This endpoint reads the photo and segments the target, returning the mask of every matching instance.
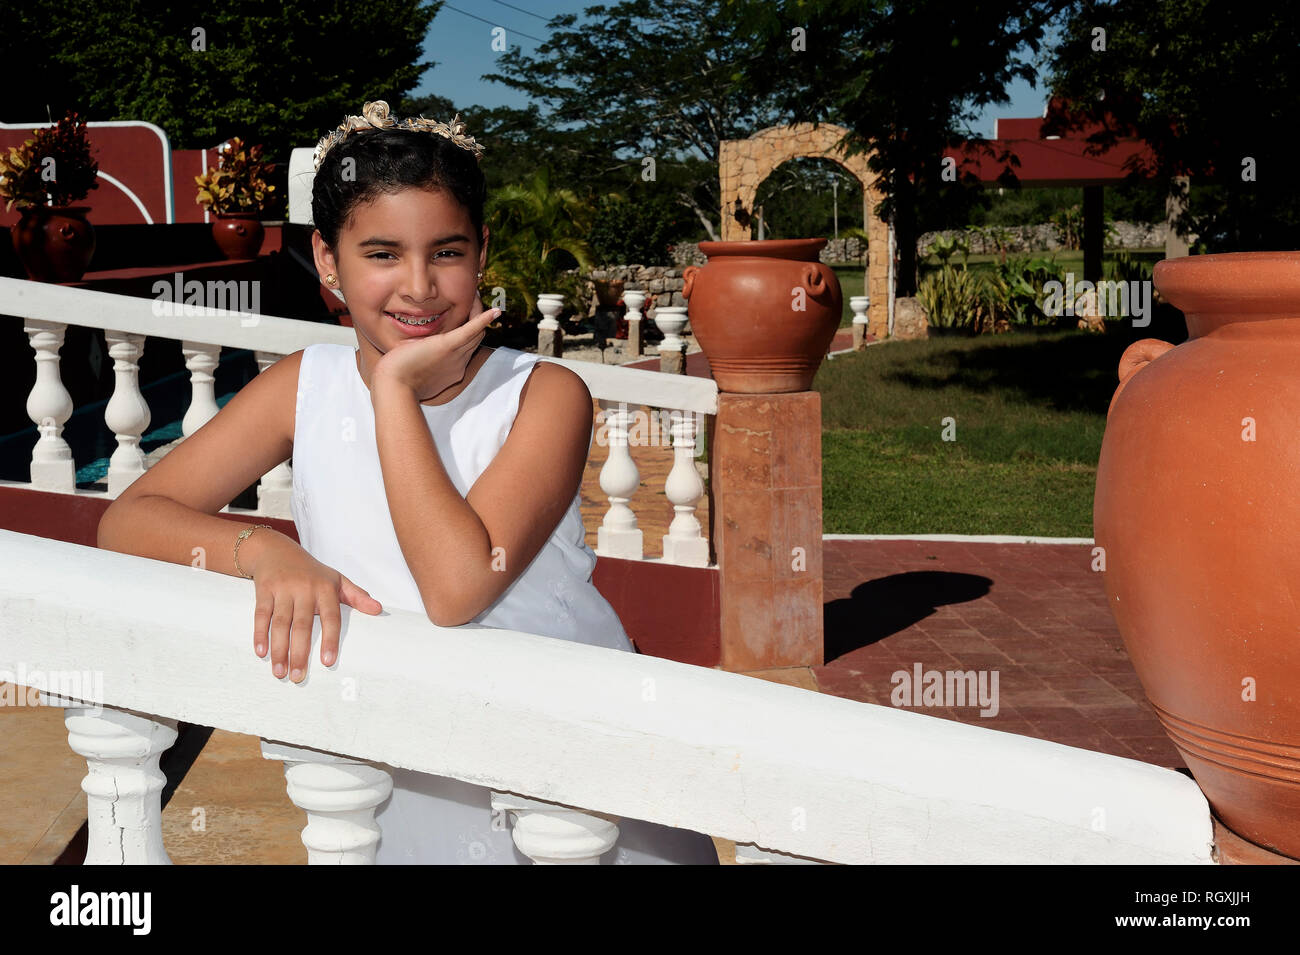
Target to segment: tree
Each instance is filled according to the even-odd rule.
[[[591,250],[584,238],[591,229],[591,209],[572,190],[551,187],[549,168],[540,165],[526,182],[501,187],[490,196],[485,212],[489,228],[489,265],[483,283],[490,288],[501,287],[505,292],[505,319],[513,324],[527,318],[535,307],[538,293],[560,291],[574,305],[578,304],[580,287],[575,277],[563,273],[574,268],[589,270],[593,265]]]
[[[1072,11],[1054,55],[1053,90],[1058,98],[1048,124],[1053,131],[1099,127],[1087,137],[1098,152],[1125,136],[1139,136],[1151,146],[1155,158],[1130,164],[1130,177],[1139,180],[1153,178],[1173,196],[1184,192],[1172,177],[1191,176],[1191,209],[1178,220],[1179,231],[1199,233],[1201,251],[1238,251],[1295,248],[1300,240],[1300,200],[1291,178],[1292,148],[1287,133],[1300,109],[1300,79],[1295,72],[1300,41],[1300,6],[1287,3],[1229,3],[1224,0],[1118,0],[1110,4],[1078,3]]]
[[[550,38],[530,57],[514,47],[504,59],[509,68],[485,78],[520,90],[547,107],[556,161],[592,183],[595,192],[624,191],[632,201],[647,194],[668,195],[691,210],[711,238],[717,238],[720,198],[716,170],[722,140],[744,138],[775,121],[776,115],[768,100],[740,94],[732,77],[747,49],[747,36],[716,0],[627,0],[611,7],[597,5],[584,10],[584,24],[572,13],[549,20]],[[645,178],[647,156],[654,161],[654,179]]]
[[[991,149],[985,140],[967,135],[969,126],[984,105],[1008,102],[1005,86],[1017,77],[1033,82],[1037,73],[1032,57],[1039,52],[1047,25],[1063,9],[1067,0],[914,0],[905,4],[876,0],[726,0],[732,17],[756,38],[756,55],[737,69],[744,88],[756,96],[777,95],[786,121],[835,122],[851,131],[841,143],[850,156],[870,151],[869,168],[878,175],[884,201],[875,212],[894,221],[900,265],[896,277],[898,295],[914,295],[917,280],[916,243],[919,223],[930,208],[973,201],[974,176],[963,173],[958,182],[943,179],[943,150],[967,142],[977,148]]]
[[[95,4],[33,0],[19,3],[0,3],[0,58],[10,76],[23,79],[0,86],[0,115],[11,121],[43,120],[47,109],[56,118],[72,107],[93,121],[132,119],[153,122],[165,130],[174,148],[206,148],[236,135],[251,143],[266,143],[268,157],[284,163],[291,148],[310,145],[368,100],[385,99],[397,107],[433,62],[420,62],[423,37],[442,2],[424,3],[419,0],[369,0],[364,5],[335,0],[230,0],[201,8],[165,0],[96,0]]]

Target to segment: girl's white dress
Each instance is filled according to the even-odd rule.
[[[399,545],[385,495],[370,395],[357,369],[354,346],[318,343],[304,348],[299,371],[293,456],[292,513],[303,548],[356,583],[384,605],[423,614],[423,603]],[[377,864],[529,864],[530,860],[515,848],[509,829],[494,825],[488,789],[457,780],[385,765],[393,777],[393,794],[375,813],[382,834],[377,853]],[[474,625],[515,630],[636,653],[616,614],[590,580],[597,557],[587,545],[577,494],[536,558],[495,603],[472,621]],[[509,348],[496,348],[462,392],[444,406],[421,406],[441,459],[454,486],[464,497],[504,444],[515,418],[523,385],[541,357]],[[623,818],[616,846],[601,859],[602,864],[718,864],[713,840],[701,833]]]

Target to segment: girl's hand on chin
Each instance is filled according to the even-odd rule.
[[[469,362],[483,339],[487,325],[500,315],[501,309],[483,310],[478,297],[468,320],[462,325],[449,331],[432,334],[427,337],[406,339],[398,343],[379,359],[373,371],[374,382],[394,383],[410,389],[421,402],[432,398],[463,380]]]

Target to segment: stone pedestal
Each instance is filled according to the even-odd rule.
[[[853,340],[853,350],[861,350],[865,347],[867,331],[868,326],[864,324],[853,324],[852,328]]]
[[[732,672],[823,664],[821,405],[819,393],[810,391],[785,394],[720,394],[718,412],[710,437],[713,533],[721,584],[721,667]]]
[[[562,328],[552,329],[539,328],[538,335],[538,354],[543,356],[559,358],[563,356],[563,332]]]
[[[680,350],[665,350],[659,352],[661,365],[659,370],[663,373],[676,374],[685,374],[685,351]]]
[[[628,333],[626,349],[626,354],[633,356],[640,356],[644,354],[644,348],[642,334],[642,323],[640,319],[629,319],[628,324]]]

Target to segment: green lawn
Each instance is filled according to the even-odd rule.
[[[822,396],[824,532],[828,533],[901,534],[944,533],[1092,537],[1092,497],[1106,412],[1117,382],[1118,359],[1127,345],[1138,338],[1169,337],[1153,325],[1138,331],[1116,322],[1105,334],[1015,332],[1003,335],[886,343],[824,362],[812,386]],[[944,418],[955,421],[955,441],[943,441]]]

